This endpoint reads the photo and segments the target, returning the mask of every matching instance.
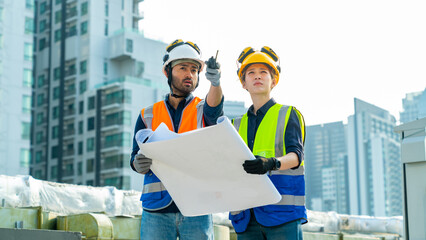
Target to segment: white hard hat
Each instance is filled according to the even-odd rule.
[[[184,42],[181,40],[177,40],[171,44],[167,47],[167,52],[164,57],[163,60],[164,61],[163,66],[163,72],[167,77],[166,66],[173,61],[181,59],[187,59],[195,61],[199,63],[200,67],[199,71],[201,72],[203,69],[204,65],[204,61],[201,60],[201,53],[199,49],[196,45],[191,42]]]

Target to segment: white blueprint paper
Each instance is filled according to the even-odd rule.
[[[213,213],[242,210],[254,207],[276,203],[281,200],[281,196],[266,175],[259,175],[247,174],[242,167],[243,161],[255,158],[230,122],[227,118],[223,116],[216,125],[180,134],[169,131],[166,125],[162,123],[153,133],[150,129],[140,130],[136,136],[141,152],[154,160],[151,169],[163,183],[184,216],[195,216]],[[142,144],[147,139],[146,143]]]

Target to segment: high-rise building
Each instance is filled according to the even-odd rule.
[[[355,114],[348,118],[348,158],[349,182],[350,214],[357,215],[384,216],[398,216],[402,215],[402,186],[400,154],[400,142],[397,134],[393,132],[396,122],[395,118],[387,111],[371,104],[355,98],[354,102]]]
[[[400,114],[400,121],[401,123],[405,123],[413,121],[422,118],[426,117],[426,88],[425,90],[417,92],[409,93],[407,93],[405,98],[402,101],[403,106],[403,110]]]
[[[162,58],[166,46],[163,42],[147,39],[137,30],[139,21],[143,18],[143,13],[139,9],[139,0],[37,0],[36,25],[35,71],[33,125],[31,175],[36,178],[62,182],[100,186],[109,185],[122,189],[132,189],[141,190],[142,175],[133,172],[129,164],[134,126],[141,109],[162,99],[168,91],[167,81],[162,72]]]
[[[347,204],[348,206],[347,191],[347,173],[346,142],[345,127],[343,122],[334,122],[319,125],[307,126],[306,132],[305,151],[305,174],[306,184],[307,208],[312,210],[321,211],[336,211],[340,213],[347,213]]]
[[[223,105],[224,115],[228,117],[230,120],[236,117],[242,116],[243,115],[247,112],[247,108],[245,107],[244,102],[238,101],[224,101],[224,107]]]
[[[29,173],[30,150],[31,126],[31,96],[33,80],[33,49],[34,15],[34,5],[33,1],[26,0],[0,0],[0,113],[0,174],[13,175]]]

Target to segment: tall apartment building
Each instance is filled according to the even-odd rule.
[[[405,98],[402,101],[403,106],[403,110],[400,114],[400,121],[401,123],[405,123],[413,121],[422,118],[426,117],[426,88],[425,90],[417,92],[409,93],[407,93]]]
[[[393,132],[396,122],[395,118],[387,111],[371,104],[355,98],[354,103],[355,113],[348,118],[348,158],[349,182],[350,214],[357,215],[384,216],[398,216],[402,215],[402,186],[400,152],[400,142],[397,134]]]
[[[319,125],[307,126],[306,132],[305,151],[305,174],[306,184],[307,208],[312,210],[321,211],[335,211],[344,214],[348,212],[347,181],[347,161],[346,140],[345,127],[343,122],[333,122]]]
[[[33,80],[33,41],[34,19],[34,5],[33,1],[27,0],[0,0],[0,113],[0,174],[13,175],[29,173],[31,124],[31,96]]]
[[[247,108],[245,107],[244,102],[240,101],[224,101],[223,112],[224,110],[224,115],[228,117],[230,120],[236,117],[237,117],[241,116],[247,112]]]
[[[33,123],[31,175],[37,178],[53,181],[100,186],[108,185],[123,189],[132,189],[141,190],[142,176],[133,172],[129,164],[134,126],[141,109],[161,99],[168,90],[166,79],[162,73],[162,58],[166,44],[161,42],[148,39],[138,32],[138,23],[143,17],[143,13],[139,9],[139,0],[37,0],[36,23],[35,74]]]

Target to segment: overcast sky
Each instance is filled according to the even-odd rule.
[[[406,93],[422,91],[426,88],[426,0],[359,0],[355,1],[339,0],[298,0],[290,1],[264,0],[260,1],[220,0],[211,1],[193,0],[146,0],[140,4],[146,18],[140,22],[146,37],[164,41],[168,43],[178,38],[196,43],[201,49],[203,58],[207,59],[219,50],[218,60],[222,66],[222,77],[221,82],[226,100],[245,101],[247,108],[251,103],[250,95],[241,88],[236,72],[236,60],[243,48],[250,46],[259,49],[265,45],[274,49],[281,59],[282,70],[279,84],[272,90],[272,95],[279,103],[296,106],[303,113],[307,125],[341,121],[347,122],[347,117],[354,112],[353,101],[355,97],[387,110],[398,119],[402,106],[402,101]],[[194,94],[203,98],[207,92],[209,86],[203,72],[199,87]]]

